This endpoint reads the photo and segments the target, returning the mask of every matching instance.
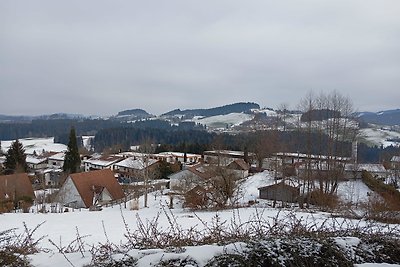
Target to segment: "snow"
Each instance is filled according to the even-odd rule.
[[[372,192],[363,182],[362,180],[352,180],[341,182],[339,183],[338,188],[338,195],[340,199],[346,202],[357,203],[364,202],[364,203],[368,201],[368,197]]]
[[[394,146],[399,146],[400,142],[390,141],[388,140],[391,139],[400,139],[400,133],[395,131],[391,131],[386,129],[374,128],[367,128],[363,129],[359,129],[359,136],[364,139],[372,145],[383,146],[383,147]]]
[[[82,136],[82,138],[83,146],[89,151],[91,151],[93,148],[91,144],[92,143],[95,136]]]
[[[155,159],[148,159],[147,163],[146,161],[145,163],[143,159],[138,159],[131,157],[132,158],[128,158],[115,164],[115,166],[119,167],[128,168],[134,169],[141,170],[146,168],[146,163],[148,167],[149,166],[159,161]]]
[[[49,160],[56,160],[63,161],[65,158],[65,153],[63,152],[59,153],[53,155],[49,157]]]
[[[33,154],[35,150],[36,154],[40,154],[44,151],[51,152],[63,152],[67,151],[67,146],[63,144],[55,143],[54,142],[54,137],[49,137],[51,138],[31,138],[19,139],[19,142],[21,142],[25,150],[26,155],[27,154]],[[11,143],[15,141],[16,140],[7,140],[3,141],[2,139],[1,144],[1,148],[4,153],[6,153],[11,145]]]
[[[252,109],[251,111],[255,113],[264,113],[268,116],[277,116],[277,112],[273,110],[267,108],[265,109]]]
[[[124,205],[105,208],[101,211],[89,211],[85,209],[77,209],[62,213],[37,213],[37,209],[31,208],[35,213],[14,213],[0,214],[0,230],[16,228],[17,233],[24,232],[23,221],[30,230],[42,224],[34,233],[33,237],[37,239],[43,237],[39,244],[42,248],[50,250],[49,254],[44,252],[29,256],[34,266],[64,266],[69,265],[65,258],[49,240],[53,242],[59,247],[66,247],[77,239],[77,231],[82,238],[86,250],[82,253],[70,253],[66,255],[74,266],[82,266],[90,263],[91,257],[89,250],[92,245],[104,244],[108,242],[118,245],[127,241],[125,235],[128,229],[132,231],[138,229],[137,221],[139,216],[143,222],[151,221],[159,214],[159,226],[165,229],[169,224],[167,213],[173,214],[177,224],[186,229],[193,227],[201,231],[208,228],[202,222],[211,223],[217,214],[222,221],[231,222],[239,219],[243,222],[250,221],[260,217],[271,223],[278,218],[286,219],[294,216],[316,226],[340,223],[341,218],[331,218],[330,214],[321,212],[291,209],[278,209],[267,207],[261,209],[254,206],[245,208],[217,211],[203,211],[194,213],[181,207],[181,202],[178,197],[174,197],[174,209],[168,211],[169,197],[156,192],[149,195],[149,208],[143,207],[144,200],[142,196],[139,200],[140,210],[129,210],[130,204]],[[162,249],[133,250],[128,253],[138,259],[138,266],[155,266],[160,259],[165,260],[178,257],[184,259],[189,256],[202,266],[214,256],[223,253],[238,251],[245,245],[241,243],[234,243],[226,246],[208,245],[192,247],[183,247],[179,253]],[[242,186],[244,193],[240,201],[244,204],[251,200],[258,199],[258,188],[275,183],[274,172],[265,171],[248,177]],[[354,197],[359,193],[360,199],[367,196],[368,190],[360,180],[339,183],[339,193],[348,198]],[[357,240],[353,238],[347,239],[336,239],[338,245],[350,247],[356,244]],[[370,266],[397,266],[395,265],[356,265],[361,267]]]
[[[242,123],[253,119],[254,115],[250,114],[238,113],[229,113],[231,114],[213,116],[200,119],[196,118],[193,121],[197,123],[200,123],[207,126],[217,128],[224,128],[227,126],[225,125],[233,126],[231,125],[236,126],[242,124]]]
[[[242,200],[244,204],[254,200],[258,199],[259,193],[259,192],[258,188],[274,184],[277,182],[274,178],[273,173],[268,171],[263,171],[265,172],[254,174],[256,175],[250,176],[248,177],[244,183],[243,182],[242,188],[246,188],[243,196],[243,200]]]

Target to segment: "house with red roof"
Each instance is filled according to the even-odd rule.
[[[70,174],[61,188],[57,196],[57,201],[61,203],[65,206],[76,208],[89,208],[93,206],[105,204],[112,201],[124,198],[124,194],[121,186],[116,179],[113,172],[109,169],[105,169],[101,170],[98,170],[80,173]]]

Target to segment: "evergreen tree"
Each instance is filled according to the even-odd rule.
[[[67,152],[65,153],[65,157],[64,161],[63,170],[68,173],[75,173],[79,171],[80,163],[81,163],[80,156],[78,149],[77,140],[75,130],[73,126],[70,131],[68,146]]]
[[[18,139],[12,143],[7,153],[5,163],[4,163],[6,171],[11,173],[15,172],[20,173],[26,172],[27,170],[26,155],[22,143],[20,143]]]

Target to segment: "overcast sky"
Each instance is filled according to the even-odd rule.
[[[85,114],[111,115],[125,109],[140,108],[157,115],[178,108],[208,108],[241,101],[257,102],[263,107],[275,108],[284,102],[294,109],[302,98],[311,90],[316,92],[336,90],[352,99],[355,107],[360,111],[375,111],[400,107],[400,0],[377,0],[293,1],[182,0],[136,1],[97,0],[41,1],[0,0],[0,114],[21,115],[35,115],[61,112]]]

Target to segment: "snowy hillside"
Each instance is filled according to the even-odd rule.
[[[228,127],[237,126],[241,124],[246,121],[252,120],[255,116],[251,114],[237,113],[230,113],[226,115],[219,115],[210,117],[200,118],[194,118],[193,122],[199,123],[211,128],[224,128]]]
[[[19,140],[22,144],[25,150],[25,153],[29,154],[33,154],[34,150],[37,154],[41,154],[43,151],[62,152],[63,152],[67,150],[67,146],[63,144],[55,143],[54,144],[54,139],[55,138],[52,137],[48,138],[31,138],[19,139]],[[1,141],[1,148],[4,153],[6,153],[14,140],[9,140],[5,141]]]
[[[377,127],[373,127],[369,128],[359,129],[359,137],[367,143],[367,144],[372,145],[387,147],[388,146],[400,146],[400,133],[396,131],[392,131],[390,130]]]

